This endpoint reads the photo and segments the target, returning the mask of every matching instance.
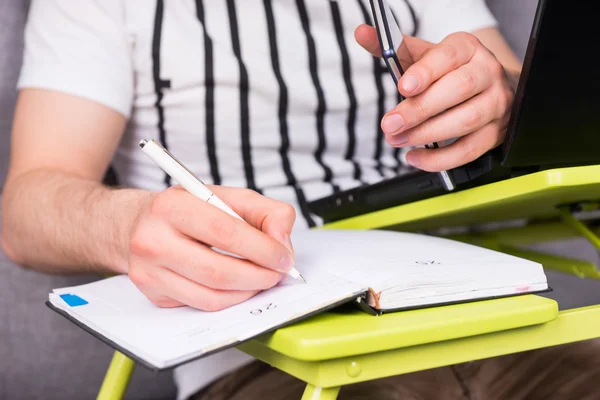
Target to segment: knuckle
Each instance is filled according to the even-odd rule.
[[[157,241],[154,236],[153,230],[145,228],[144,225],[140,225],[133,233],[130,239],[129,248],[131,253],[144,258],[149,258],[151,259],[159,257],[161,253],[160,241]]]
[[[504,87],[501,92],[501,96],[500,96],[502,103],[502,107],[501,109],[503,114],[510,110],[511,107],[514,100],[514,94],[513,90],[507,87]]]
[[[430,124],[426,122],[421,124],[414,128],[413,139],[408,141],[415,143],[415,145],[432,143],[436,141],[434,138],[434,133]]]
[[[410,104],[413,111],[412,113],[409,113],[409,115],[412,114],[416,116],[418,121],[423,121],[427,118],[428,112],[426,107],[423,103],[421,96],[417,96],[409,99],[407,99],[410,100]]]
[[[286,203],[281,203],[280,210],[281,218],[285,219],[285,220],[293,222],[295,221],[297,216],[295,208],[291,205]]]
[[[245,188],[235,188],[237,189],[234,189],[239,191],[238,197],[243,198],[244,200],[249,202],[254,201],[262,197],[259,193],[253,190]]]
[[[480,127],[484,121],[485,115],[482,108],[476,105],[472,105],[469,110],[466,119],[464,123],[465,128],[470,132]]]
[[[495,100],[490,104],[495,107],[494,115],[503,116],[510,112],[514,99],[514,93],[509,87],[505,86],[501,86],[496,88],[491,92],[493,95]]]
[[[239,244],[236,225],[224,218],[212,218],[208,221],[208,231],[212,236],[212,242],[211,244],[223,250],[238,248]]]
[[[474,92],[476,88],[477,84],[473,72],[467,68],[463,68],[460,73],[460,80],[459,89],[462,93],[469,94]]]
[[[480,40],[474,35],[470,33],[464,31],[460,31],[451,34],[448,36],[449,42],[456,43],[457,45],[464,46],[465,44],[471,48],[471,53],[473,53],[475,49],[481,45]]]
[[[460,145],[460,152],[462,156],[461,159],[462,159],[466,162],[469,162],[476,159],[479,155],[478,150],[470,140],[463,140],[461,144]]]
[[[445,43],[442,47],[441,49],[443,54],[446,59],[450,60],[454,65],[458,59],[458,51],[455,45],[454,45],[450,43]]]
[[[481,45],[481,41],[474,35],[470,33],[464,32],[462,34],[462,40],[463,40],[474,48],[478,47]]]
[[[501,78],[505,75],[505,71],[503,66],[492,54],[493,60],[490,66],[490,71],[491,75],[495,78]]]
[[[455,41],[458,43],[465,43],[473,47],[477,47],[481,44],[480,40],[474,35],[468,32],[462,31],[457,32],[453,33],[448,37],[452,37],[453,41]]]
[[[221,268],[214,265],[210,265],[202,268],[202,273],[204,276],[206,282],[212,287],[222,288],[228,284],[226,275]]]
[[[150,205],[150,213],[154,215],[164,216],[169,214],[173,208],[173,189],[168,189],[157,194],[153,199]]]
[[[506,130],[505,128],[495,129],[495,133],[492,137],[491,143],[489,145],[489,149],[491,149],[495,148],[501,144],[502,144],[506,135]]]

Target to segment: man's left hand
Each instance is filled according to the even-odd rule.
[[[474,160],[503,142],[514,97],[514,89],[504,68],[494,55],[472,34],[462,32],[451,34],[437,45],[414,37],[405,36],[406,45],[415,62],[405,72],[398,84],[398,90],[406,99],[385,115],[381,123],[387,142],[394,147],[421,146],[454,138],[458,138],[455,142],[445,147],[434,149],[415,148],[405,155],[408,163],[422,170],[434,172],[450,169]],[[381,56],[376,32],[373,27],[362,25],[355,32],[356,41],[376,58]]]

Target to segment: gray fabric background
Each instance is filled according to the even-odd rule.
[[[93,399],[96,395],[112,353],[111,349],[45,307],[44,303],[51,288],[73,285],[90,281],[96,277],[62,277],[45,275],[22,269],[14,265],[0,253],[0,399]],[[15,98],[14,86],[21,60],[22,44],[22,30],[28,4],[27,0],[1,0],[0,5],[0,102],[0,190],[4,179],[8,157],[8,139]],[[501,29],[520,56],[524,55],[536,0],[489,0],[490,5],[502,24]],[[562,309],[600,303],[600,282],[585,281],[574,277],[548,272],[551,283],[556,290],[551,296],[557,299]],[[175,390],[170,372],[156,375],[138,366],[127,394],[128,399],[158,399],[175,397]],[[540,247],[559,254],[570,254],[598,262],[597,252],[584,241],[577,240],[561,243],[551,243]]]

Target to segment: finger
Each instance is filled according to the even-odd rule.
[[[478,158],[486,152],[498,146],[503,140],[506,130],[506,123],[503,121],[495,121],[476,131],[460,138],[455,142],[443,148],[431,149],[414,149],[407,153],[406,158],[407,162],[413,166],[419,169],[432,172],[437,172],[454,168],[470,162]]]
[[[363,24],[356,28],[354,33],[355,39],[358,43],[358,44],[375,57],[380,57],[382,56],[378,38],[377,33],[375,28],[365,24]]]
[[[261,266],[282,272],[287,272],[294,264],[293,256],[287,248],[282,244],[248,223],[239,220],[229,215],[211,204],[200,200],[186,191],[182,189],[174,191],[170,196],[157,196],[153,204],[153,212],[161,218],[165,218],[176,231],[193,239],[227,252],[235,254]],[[252,207],[263,209],[264,205],[252,202],[243,206],[244,214],[248,216]],[[233,203],[233,208],[239,211]],[[264,209],[263,213],[268,213]]]
[[[489,88],[492,82],[485,69],[474,63],[469,63],[450,73],[435,83],[425,92],[417,96],[405,99],[392,110],[384,116],[381,126],[386,135],[395,135],[412,128],[448,109],[463,102]]]
[[[469,100],[454,107],[414,127],[396,135],[387,136],[386,139],[390,145],[397,147],[414,146],[423,146],[432,143],[459,137],[481,129],[491,121],[500,118],[506,111],[506,106],[496,106],[498,102],[490,89],[477,95]]]
[[[161,268],[153,265],[150,265],[141,258],[133,254],[130,257],[130,264],[128,274],[130,279],[138,289],[143,294],[156,306],[164,308],[171,308],[183,306],[185,304],[165,296],[162,290],[162,285],[154,279],[156,275],[155,271]]]
[[[293,247],[291,243],[290,234],[296,220],[296,213],[294,208],[290,205],[261,195],[251,190],[243,189],[216,187],[212,187],[215,193],[238,212],[250,224],[284,245],[293,253]]]
[[[450,72],[455,70],[461,66],[467,64],[475,54],[479,46],[479,42],[476,37],[467,33],[456,33],[450,35],[437,45],[429,49],[420,57],[415,57],[418,61],[408,68],[399,82],[399,90],[406,97],[413,96],[423,92],[435,82]]]
[[[412,36],[404,35],[404,40],[412,58],[413,62],[421,59],[430,50],[438,44],[430,42],[418,37]]]
[[[155,261],[164,266],[196,283],[218,290],[264,290],[275,286],[282,278],[281,274],[248,261],[220,253],[185,237],[179,237],[168,244],[170,251],[159,260]]]
[[[186,305],[182,303],[165,296],[159,295],[149,294],[145,294],[148,299],[155,305],[158,307],[163,308],[174,308],[184,306]]]
[[[256,295],[260,291],[225,291],[212,289],[196,283],[175,273],[168,269],[162,268],[156,270],[156,276],[153,278],[161,282],[161,286],[164,290],[163,296],[164,296],[194,308],[209,312],[218,311],[243,302]]]

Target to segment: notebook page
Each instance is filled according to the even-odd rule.
[[[301,284],[289,279],[278,286],[243,303],[215,313],[208,313],[186,307],[171,309],[163,309],[153,306],[124,275],[73,288],[56,289],[50,296],[51,302],[93,329],[158,368],[167,367],[251,337],[281,325],[302,315],[306,315],[342,300],[352,298],[370,288],[378,291],[406,289],[421,285],[456,284],[498,279],[509,270],[525,279],[544,277],[539,264],[501,253],[445,239],[406,233],[379,231],[297,231],[292,238],[296,256],[296,266],[309,283]],[[85,300],[87,304],[71,307],[61,298],[61,294],[74,294]]]
[[[303,273],[310,284],[302,284],[288,279],[275,288],[261,293],[248,301],[218,312],[205,312],[187,307],[167,309],[154,307],[126,276],[117,276],[89,284],[69,288],[55,289],[49,296],[51,303],[108,339],[116,343],[157,368],[168,367],[252,337],[290,321],[346,299],[351,299],[364,292],[366,288],[362,285],[350,282],[341,278],[321,273],[322,269],[306,268]],[[82,299],[86,304],[71,307],[61,294]]]
[[[425,285],[447,285],[470,284],[479,285],[483,282],[503,283],[507,281],[512,282],[517,276],[521,281],[538,281],[545,278],[541,264],[476,246],[441,238],[410,233],[383,231],[322,230],[309,232],[298,232],[293,238],[293,245],[301,249],[310,248],[312,252],[321,256],[320,262],[328,268],[327,273],[365,284],[379,292],[398,287],[410,288]],[[301,265],[303,253],[298,256],[298,264]]]

